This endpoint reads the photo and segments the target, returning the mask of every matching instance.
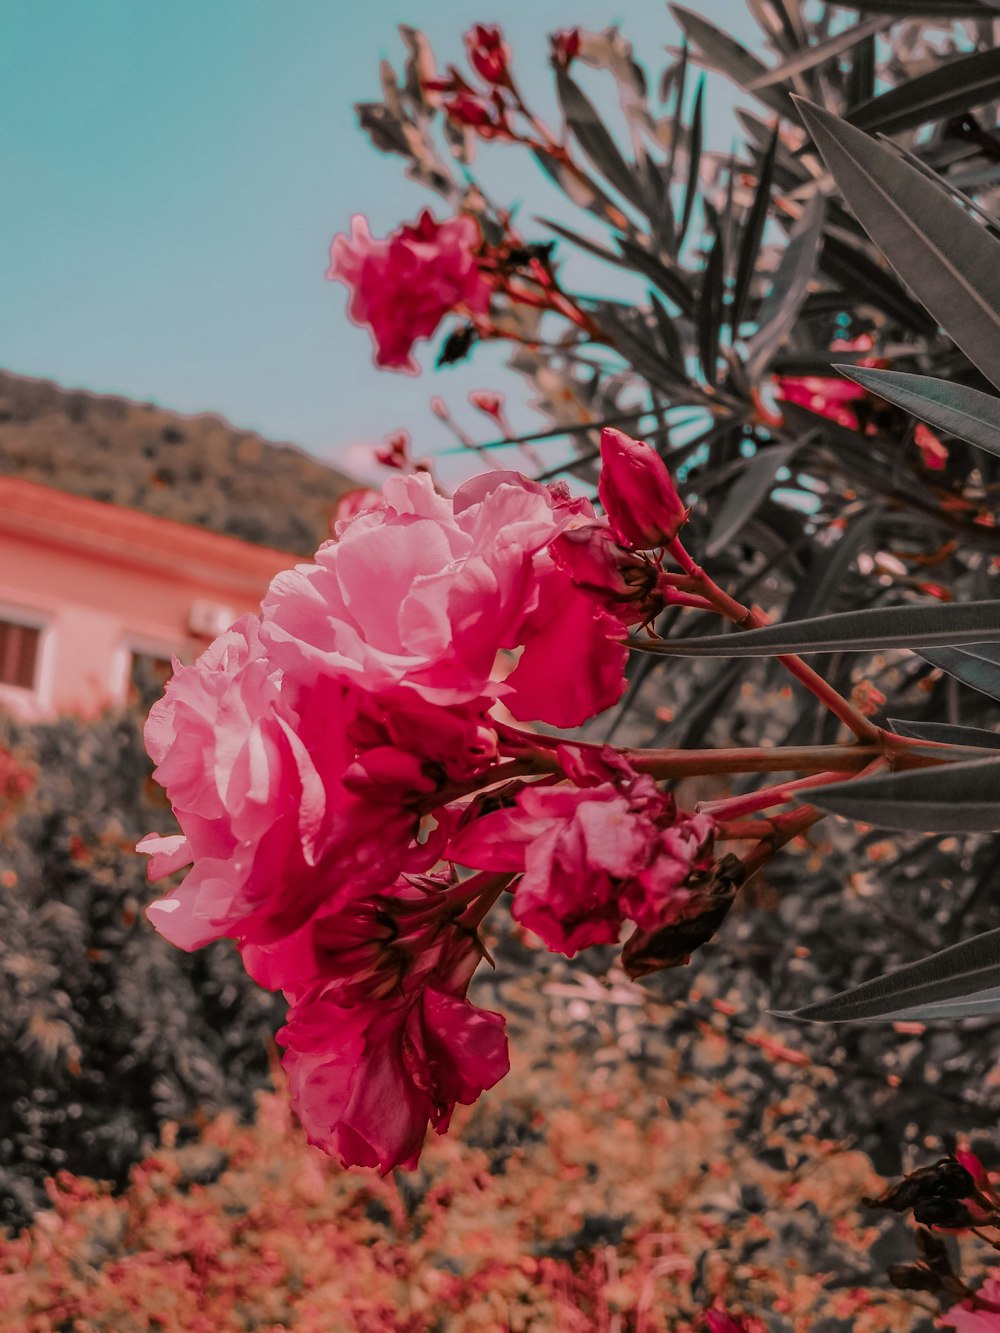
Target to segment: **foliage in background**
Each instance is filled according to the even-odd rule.
[[[142,912],[151,895],[134,843],[153,817],[164,817],[134,715],[123,714],[88,723],[67,720],[28,729],[4,724],[0,762],[9,754],[36,785],[9,802],[0,790],[0,1087],[0,1227],[22,1225],[43,1199],[43,1179],[63,1169],[123,1184],[133,1163],[154,1145],[165,1120],[180,1121],[190,1133],[195,1114],[232,1106],[249,1113],[255,1091],[268,1081],[268,1040],[284,1009],[278,998],[250,984],[232,951],[224,945],[192,956],[171,948],[150,930]]]

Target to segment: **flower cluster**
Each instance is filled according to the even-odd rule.
[[[445,316],[454,311],[470,316],[484,315],[489,307],[490,287],[480,270],[476,254],[482,243],[479,226],[473,217],[462,215],[438,223],[426,209],[413,224],[406,224],[385,240],[374,239],[364,216],[353,217],[350,236],[338,235],[332,242],[328,279],[342,281],[352,293],[347,312],[354,323],[370,327],[378,366],[418,374],[412,351],[415,340],[432,336]]]
[[[264,986],[284,991],[292,1006],[280,1039],[295,1104],[311,1139],[350,1163],[388,1168],[415,1162],[428,1124],[443,1131],[457,1102],[470,1103],[508,1069],[502,1017],[473,1008],[465,994],[483,952],[476,929],[500,893],[513,886],[515,916],[564,953],[616,940],[626,919],[645,931],[660,928],[685,910],[687,878],[711,864],[712,819],[682,814],[651,777],[611,750],[547,742],[509,719],[573,728],[615,703],[624,688],[625,627],[649,617],[666,574],[647,547],[675,532],[684,515],[664,462],[647,446],[611,430],[604,438],[607,520],[563,485],[542,485],[510,471],[478,476],[444,498],[427,472],[394,473],[377,504],[341,521],[313,561],[276,577],[257,616],[240,619],[190,667],[180,666],[147,720],[146,744],[184,832],[144,839],[154,878],[191,864],[184,880],[148,909],[160,933],[187,950],[224,936],[237,940],[249,973]],[[639,478],[647,518],[639,528],[625,517]],[[601,550],[606,586],[592,570],[592,549]]]

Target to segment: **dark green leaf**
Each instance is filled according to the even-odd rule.
[[[896,16],[901,19],[910,18],[941,18],[950,19],[973,18],[989,18],[989,9],[979,0],[835,0],[836,6],[864,13],[877,13]]]
[[[684,352],[680,337],[674,322],[663,305],[654,292],[650,291],[648,295],[655,318],[666,360],[676,367],[680,373],[684,374]]]
[[[759,253],[762,236],[770,204],[773,171],[778,139],[778,127],[776,123],[770,143],[761,162],[756,193],[741,237],[733,295],[729,318],[730,325],[735,337],[742,322]]]
[[[754,516],[760,506],[770,493],[779,470],[787,464],[800,447],[800,440],[789,443],[771,446],[761,450],[748,462],[739,479],[730,489],[714,520],[705,548],[705,558],[711,558],[725,548]]]
[[[767,67],[743,46],[693,10],[672,4],[669,9],[686,36],[697,48],[703,63],[726,76],[745,90],[768,73]],[[774,86],[768,86],[755,93],[759,100],[781,114],[789,116],[793,113],[787,90]]]
[[[815,270],[818,250],[823,230],[824,198],[818,191],[810,196],[790,234],[770,291],[757,313],[757,330],[747,344],[747,374],[753,384],[765,374],[773,356],[793,326],[806,296]]]
[[[921,646],[918,651],[920,656],[933,666],[946,672],[977,691],[1000,701],[1000,665],[973,652],[952,647],[935,647]],[[979,649],[983,645],[974,645]]]
[[[890,20],[884,16],[880,15],[860,22],[836,34],[797,52],[748,86],[747,91],[756,93],[761,89],[786,80],[844,53],[888,26]]]
[[[924,657],[928,645],[949,645],[980,642],[1000,634],[1000,600],[961,603],[910,605],[852,611],[744,631],[673,640],[629,640],[631,648],[666,656],[733,657],[766,657],[793,654],[896,648],[919,649]]]
[[[716,379],[724,286],[725,254],[722,232],[717,227],[714,240],[705,265],[697,313],[697,320],[699,344],[699,358],[704,376],[710,384],[714,384]]]
[[[929,121],[939,121],[996,99],[1000,74],[1000,48],[992,48],[941,63],[928,73],[907,81],[851,109],[846,117],[847,122],[866,132],[878,131],[890,135],[912,129]]]
[[[917,171],[857,129],[811,103],[799,100],[801,114],[837,183],[862,225],[902,278],[975,365],[994,383],[1000,384],[1000,243]]]
[[[672,263],[665,263],[658,257],[638,244],[623,237],[617,237],[617,243],[628,266],[640,272],[671,300],[687,315],[694,315],[695,299],[679,267]]]
[[[848,106],[852,107],[874,96],[876,72],[876,44],[874,36],[870,36],[856,48],[851,65],[846,93]]]
[[[622,267],[626,266],[620,256],[596,242],[551,220],[537,216],[535,220],[569,242],[581,248],[606,262]]]
[[[783,1016],[803,1020],[824,1022],[890,1020],[919,1016],[914,1010],[922,1010],[922,1017],[962,1017],[966,1001],[973,1004],[967,1013],[996,1012],[995,996],[1000,990],[1000,930],[992,930],[846,991]],[[989,1000],[993,996],[993,1007],[984,1009],[977,1006]],[[941,1014],[929,1011],[942,1006]]]
[[[915,722],[890,718],[889,724],[897,734],[916,739],[954,745],[962,745],[988,749],[1000,749],[1000,733],[978,728],[935,722]]]
[[[567,123],[594,167],[627,199],[646,214],[650,211],[650,201],[642,181],[624,159],[592,103],[564,69],[556,69],[557,91],[561,108]]]
[[[800,582],[788,604],[786,615],[791,620],[809,617],[825,612],[840,590],[845,576],[852,563],[870,542],[881,515],[880,510],[874,509],[855,517],[840,537],[831,545],[820,548],[808,568],[808,576]]]
[[[688,138],[689,159],[688,172],[677,243],[679,248],[683,243],[692,217],[694,203],[698,193],[700,159],[703,135],[703,124],[704,78],[699,80]]]
[[[906,373],[835,364],[833,368],[859,385],[937,428],[1000,457],[1000,398],[948,381]]]
[[[829,787],[809,789],[809,800],[822,808],[854,820],[885,828],[930,833],[975,833],[1000,830],[1000,757],[985,758],[858,779]]]
[[[828,231],[824,237],[818,260],[819,267],[851,297],[852,302],[870,302],[908,329],[927,334],[936,334],[937,324],[922,306],[911,298],[891,271],[882,268],[858,248]]]

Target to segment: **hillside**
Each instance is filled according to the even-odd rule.
[[[329,519],[338,497],[354,486],[350,479],[291,445],[271,443],[253,432],[238,430],[216,415],[187,416],[123,398],[65,389],[53,383],[0,371],[0,472],[254,542],[307,555],[328,535]]]

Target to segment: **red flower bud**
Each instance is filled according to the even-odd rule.
[[[602,466],[599,484],[599,495],[613,532],[622,545],[634,549],[650,549],[668,544],[687,520],[689,511],[682,502],[665,463],[652,448],[613,428],[602,430],[601,445]]]
[[[509,86],[510,80],[509,68],[511,53],[499,27],[495,25],[476,24],[464,35],[469,62],[484,81],[494,85]]]
[[[550,36],[552,64],[558,68],[567,69],[574,58],[579,54],[581,43],[579,28],[559,29]]]

